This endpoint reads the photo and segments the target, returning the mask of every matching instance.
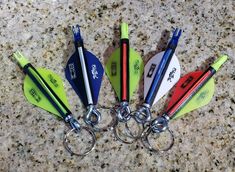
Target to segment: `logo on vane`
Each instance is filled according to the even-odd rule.
[[[139,60],[136,60],[134,63],[134,73],[137,74],[138,74],[140,68],[139,64]]]
[[[147,77],[151,78],[153,74],[156,67],[156,64],[151,64],[151,66],[148,72]]]
[[[98,73],[96,65],[93,64],[92,66],[92,70],[91,70],[93,78],[94,79],[98,79]]]
[[[112,76],[116,76],[117,74],[117,63],[116,62],[112,62],[111,65],[111,74]]]
[[[190,82],[191,84],[191,82],[194,78],[191,76],[190,75],[187,79],[180,87],[183,88],[187,87]]]
[[[67,66],[69,66],[69,70],[71,79],[75,79],[77,76],[76,75],[75,66],[74,68],[74,63],[71,63]]]
[[[51,83],[56,87],[58,87],[59,86],[57,80],[50,74],[49,73],[48,77]]]
[[[198,96],[196,100],[197,100],[198,104],[199,103],[203,100],[208,96],[209,90],[204,90],[206,91],[201,92]]]
[[[174,75],[176,71],[176,70],[175,66],[169,74],[167,81],[168,81],[172,82],[172,78],[174,78]]]
[[[35,89],[34,90],[33,88],[29,90],[29,92],[33,98],[34,98],[36,102],[40,102],[41,100],[41,98],[38,94]]]

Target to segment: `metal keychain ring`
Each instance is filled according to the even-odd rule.
[[[155,148],[150,144],[149,140],[149,136],[151,133],[155,134],[159,134],[159,137],[161,133],[153,133],[150,127],[147,131],[148,132],[143,133],[141,139],[142,142],[145,147],[149,150],[153,152],[158,153],[160,152],[161,153],[165,152],[171,149],[174,144],[174,139],[175,141],[174,136],[172,130],[171,131],[168,127],[165,131],[168,131],[170,134],[171,141],[168,147],[167,147],[163,149],[159,149]]]
[[[135,142],[137,139],[137,138],[132,137],[129,135],[128,137],[132,139],[132,141],[127,141],[121,138],[118,131],[117,130],[118,126],[118,122],[113,128],[113,132],[115,136],[115,138],[123,143],[127,144],[131,144]]]
[[[83,156],[84,156],[91,152],[94,148],[95,147],[96,137],[93,131],[87,127],[83,126],[81,126],[81,130],[83,130],[87,131],[92,138],[92,142],[90,147],[88,147],[87,151],[86,151],[83,153],[77,153],[73,152],[71,148],[69,146],[68,142],[68,138],[72,132],[73,132],[77,129],[74,128],[67,132],[65,136],[64,137],[63,143],[66,150],[70,153],[72,154],[70,155]]]
[[[112,119],[109,124],[104,127],[96,127],[96,125],[91,125],[92,129],[96,132],[105,132],[110,130],[114,128],[115,125],[117,125],[117,120],[118,120],[115,114],[111,113]]]
[[[134,139],[139,139],[140,138],[142,133],[143,133],[144,127],[142,123],[141,127],[142,125],[142,130],[139,130],[137,136],[134,135],[131,130],[129,126],[128,125],[128,120],[125,124],[125,130],[126,132],[129,136],[130,137]],[[135,122],[138,124],[139,124],[135,119],[134,117]]]

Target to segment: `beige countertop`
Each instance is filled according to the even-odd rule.
[[[235,49],[234,44],[235,40],[234,23],[235,19],[234,4],[232,0],[201,1],[181,0],[174,2],[170,0],[160,1],[153,0],[149,1],[114,1],[106,0],[102,1],[50,0],[41,1],[31,0],[19,2],[0,0],[0,118],[0,171],[129,171],[235,171],[235,133],[234,129],[235,105]],[[208,105],[194,111],[182,118],[171,122],[170,126],[176,136],[175,145],[171,150],[163,154],[156,154],[150,153],[138,142],[131,145],[122,144],[114,139],[111,132],[99,134],[95,150],[83,158],[72,156],[64,149],[62,141],[64,133],[67,129],[63,122],[58,120],[51,114],[27,102],[23,94],[22,87],[24,74],[11,57],[16,50],[22,51],[35,66],[51,69],[62,77],[71,109],[77,117],[85,111],[81,102],[71,88],[64,76],[64,68],[69,56],[74,51],[70,25],[80,24],[86,47],[98,56],[103,64],[104,64],[117,41],[118,28],[121,21],[126,21],[129,25],[131,46],[140,53],[145,62],[152,56],[165,48],[169,35],[173,28],[178,27],[184,29],[176,51],[182,70],[181,76],[197,69],[204,69],[220,54],[228,54],[230,59],[215,76],[216,90],[213,98]],[[116,102],[115,94],[106,76],[104,76],[99,101],[99,105],[113,106]],[[132,108],[139,104],[143,99],[142,86],[132,99]],[[153,107],[153,111],[160,112],[165,107],[166,96],[160,102]]]

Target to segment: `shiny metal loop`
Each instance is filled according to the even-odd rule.
[[[130,129],[129,125],[128,125],[130,120],[128,120],[125,124],[125,131],[128,136],[134,139],[139,139],[140,138],[142,133],[143,133],[144,128],[143,124],[138,123],[135,119],[133,120],[138,124],[136,125],[140,126],[138,131],[136,133],[132,132],[134,131]]]
[[[152,132],[152,129],[150,128],[148,128],[147,131],[146,130],[143,134],[142,132],[141,140],[144,146],[145,147],[149,150],[156,153],[162,153],[167,151],[171,149],[174,144],[174,136],[172,131],[168,128],[167,127],[165,131],[169,132],[170,134],[170,143],[163,149],[158,148],[154,148],[149,141],[149,136],[151,133],[154,134],[158,134],[158,136],[159,138],[161,133],[157,132],[159,133]]]
[[[105,132],[113,129],[114,126],[117,125],[118,120],[116,116],[116,113],[112,113],[112,109],[108,109],[111,111],[111,115],[112,119],[109,123],[110,124],[108,124],[104,127],[100,127],[96,126],[99,124],[95,125],[91,125],[92,129],[96,132]],[[102,121],[102,116],[101,119]]]
[[[146,106],[142,105],[138,110],[131,113],[132,116],[134,116],[135,120],[139,123],[143,124],[151,120],[152,117],[150,116],[152,116],[150,110],[150,108]]]
[[[74,128],[73,128],[69,131],[68,131],[64,137],[63,143],[66,150],[72,155],[80,156],[84,156],[91,152],[94,148],[95,147],[96,137],[93,131],[87,127],[83,126],[81,126],[79,131],[78,131]],[[91,136],[92,140],[91,145],[87,148],[85,152],[81,153],[76,153],[73,151],[72,150],[69,145],[68,140],[69,137],[72,132],[76,132],[76,133],[81,131],[82,130],[88,131],[86,132]]]
[[[86,124],[94,126],[94,125],[98,124],[101,119],[101,115],[99,111],[98,111],[94,105],[90,105],[88,106],[88,110],[86,114],[85,116],[84,114],[84,121]]]
[[[130,138],[131,141],[128,141],[121,137],[118,130],[118,125],[119,127],[118,122],[113,128],[113,132],[116,139],[123,143],[127,144],[131,144],[135,142],[137,139],[138,138],[131,137],[131,136],[127,134],[126,136],[129,138]]]
[[[170,119],[169,118],[167,115],[163,114],[164,115],[160,116],[151,122],[150,126],[153,132],[158,133],[160,133],[164,131],[168,128],[168,123]]]
[[[75,130],[80,131],[81,127],[81,126],[77,120],[71,115],[67,115],[65,119],[64,119],[66,123],[70,123],[69,124],[72,129],[77,129]]]
[[[130,114],[131,112],[128,102],[121,102],[120,105],[115,107],[114,109],[116,113],[117,117],[120,122],[124,122],[128,121],[131,117]]]

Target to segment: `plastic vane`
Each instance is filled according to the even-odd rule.
[[[138,84],[141,78],[143,71],[143,61],[140,55],[133,49],[129,47],[128,29],[128,25],[126,23],[122,23],[121,26],[121,35],[120,48],[117,49],[113,52],[108,61],[105,68],[105,71],[118,97],[119,101],[129,101],[137,87]]]
[[[102,81],[104,70],[101,63],[97,57],[93,54],[84,48],[83,40],[80,33],[80,27],[77,25],[72,27],[74,38],[74,43],[76,51],[69,59],[65,71],[66,77],[70,84],[82,101],[84,105],[88,108],[88,112],[84,117],[84,121],[88,124],[95,125],[99,122],[101,117],[100,114],[95,107],[97,103],[99,93]]]
[[[143,133],[142,141],[147,148],[154,151],[160,151],[157,149],[153,148],[150,144],[148,140],[148,136],[151,132],[159,134],[166,130],[170,132],[171,138],[171,144],[167,148],[162,150],[163,151],[169,150],[173,146],[174,140],[173,133],[168,127],[168,123],[171,119],[175,119],[181,117],[191,111],[200,107],[204,106],[208,104],[212,98],[214,93],[214,80],[212,77],[219,69],[222,65],[229,57],[225,55],[221,55],[205,72],[201,71],[198,71],[187,74],[179,80],[176,86],[171,99],[166,110],[163,115],[157,118],[151,122],[150,126],[147,131],[148,132]]]
[[[43,68],[34,68],[29,61],[19,52],[15,52],[14,56],[17,61],[22,68],[26,76],[24,80],[24,93],[28,101],[33,104],[48,111],[57,116],[63,119],[65,123],[68,123],[72,129],[65,135],[64,141],[64,145],[67,150],[72,154],[76,155],[81,156],[88,154],[94,147],[95,143],[95,136],[93,132],[89,128],[81,126],[78,122],[73,116],[69,108],[68,103],[61,79],[58,75],[51,71]],[[90,134],[92,138],[92,142],[90,147],[83,153],[74,153],[71,149],[68,144],[68,138],[71,132],[75,131],[78,135],[82,129],[86,130]]]
[[[65,70],[67,79],[72,86],[76,93],[78,94],[82,101],[85,106],[98,104],[97,103],[98,97],[101,85],[103,75],[104,71],[101,63],[97,57],[93,54],[84,48],[83,41],[83,40],[80,33],[80,28],[78,25],[74,26],[73,25],[74,42],[76,51],[75,52],[69,59]]]
[[[151,115],[150,108],[174,86],[179,79],[180,77],[180,65],[178,59],[174,53],[178,43],[178,41],[182,31],[179,29],[175,29],[172,37],[170,41],[167,46],[166,50],[157,54],[149,60],[145,67],[144,72],[144,95],[145,99],[143,104],[137,111],[133,112],[133,114],[136,120],[140,123],[144,123],[151,120]]]

